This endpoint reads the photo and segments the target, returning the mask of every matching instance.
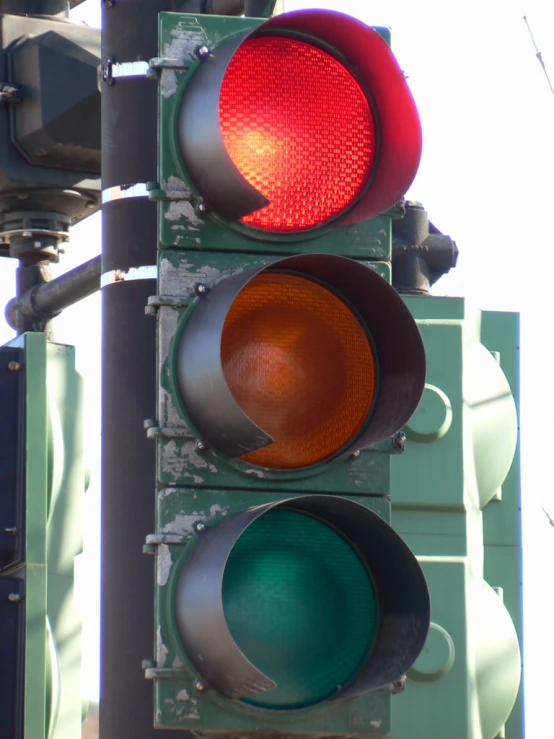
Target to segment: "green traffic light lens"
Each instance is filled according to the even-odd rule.
[[[306,514],[284,509],[273,509],[253,522],[239,538],[228,559],[223,580],[223,606],[228,628],[237,645],[253,665],[274,681],[278,687],[249,698],[246,702],[257,706],[275,709],[301,708],[319,702],[353,679],[369,654],[376,634],[378,609],[372,580],[359,555],[342,536],[326,524]]]

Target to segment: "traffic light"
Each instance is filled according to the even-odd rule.
[[[97,210],[100,204],[100,98],[99,77],[100,55],[100,30],[69,22],[67,18],[68,3],[64,1],[44,3],[21,0],[16,3],[4,3],[8,12],[0,14],[0,252],[17,258],[39,249],[32,244],[43,239],[42,249],[65,240],[70,225]],[[25,236],[32,231],[30,242]]]
[[[463,298],[406,297],[407,304],[418,321],[425,344],[427,359],[427,382],[420,406],[405,428],[406,452],[392,460],[391,478],[394,528],[417,554],[430,588],[433,621],[425,650],[407,674],[406,690],[393,702],[392,735],[395,739],[447,736],[451,739],[522,739],[524,735],[520,682],[522,625],[520,504],[517,402],[519,398],[519,330],[517,314],[480,311]]]
[[[402,689],[403,676],[422,650],[429,626],[429,596],[419,563],[389,524],[389,456],[402,450],[399,432],[419,404],[425,377],[425,356],[418,327],[390,283],[391,219],[402,214],[395,206],[415,175],[422,145],[416,108],[382,29],[374,30],[340,13],[301,10],[268,20],[160,13],[160,57],[150,62],[160,77],[159,183],[151,183],[150,196],[159,200],[158,295],[150,299],[147,312],[158,316],[159,417],[147,422],[147,435],[157,441],[157,527],[144,546],[157,560],[155,660],[145,663],[146,676],[155,682],[155,727],[190,730],[205,736],[259,734],[384,737],[389,734],[391,693]]]
[[[7,739],[27,739],[31,737],[69,739],[80,735],[82,716],[80,668],[80,620],[73,599],[73,577],[74,559],[81,550],[81,507],[85,484],[82,438],[82,398],[81,377],[75,372],[73,347],[48,343],[43,334],[25,334],[0,348],[0,554],[0,713],[3,737]]]

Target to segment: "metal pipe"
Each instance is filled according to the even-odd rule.
[[[36,285],[19,297],[11,300],[6,307],[6,320],[12,328],[17,329],[24,322],[38,326],[59,314],[64,309],[96,292],[100,288],[101,259],[100,255],[82,264],[58,278]],[[43,330],[35,327],[31,330]]]

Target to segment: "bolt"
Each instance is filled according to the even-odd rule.
[[[202,680],[198,679],[194,682],[194,687],[196,691],[200,692],[204,692],[205,691],[207,686],[206,685]]]
[[[193,527],[196,533],[201,533],[205,532],[207,528],[205,523],[204,523],[200,521],[195,523]]]
[[[22,599],[20,595],[16,593],[10,593],[8,596],[8,600],[11,602],[16,603],[20,603]]]
[[[207,447],[206,441],[199,439],[196,444],[196,449],[199,451],[206,451]]]
[[[392,682],[392,691],[390,692],[397,693],[402,692],[405,688],[405,684],[408,676],[404,675]]]
[[[405,445],[406,439],[406,435],[402,432],[398,432],[393,438],[393,442],[394,446],[402,450],[403,450]]]
[[[201,45],[196,51],[196,55],[197,55],[199,59],[205,59],[209,57],[211,53],[211,50],[205,45]]]
[[[200,283],[195,286],[195,291],[198,296],[202,296],[206,295],[209,291],[209,288],[204,284]]]
[[[12,371],[17,372],[22,370],[23,368],[22,364],[16,361],[10,361],[7,366],[9,371]]]

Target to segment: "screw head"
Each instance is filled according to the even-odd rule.
[[[196,55],[197,55],[199,59],[205,59],[209,57],[211,53],[211,51],[208,46],[204,45],[201,45],[196,51]]]
[[[406,435],[402,432],[398,432],[393,438],[393,443],[395,447],[402,450],[404,449],[406,440]]]

